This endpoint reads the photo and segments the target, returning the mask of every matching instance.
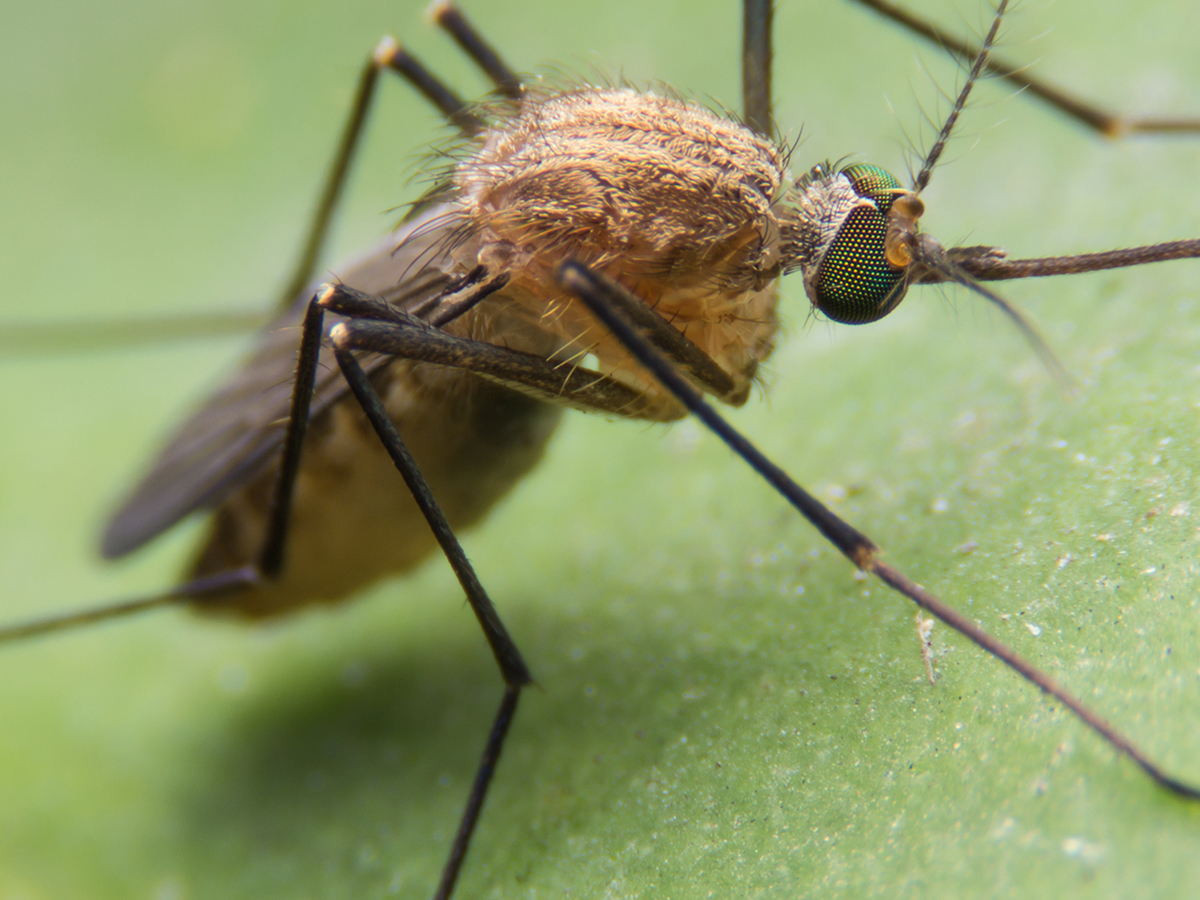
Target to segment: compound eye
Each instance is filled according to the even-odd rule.
[[[816,295],[815,305],[831,319],[847,324],[861,324],[877,320],[895,308],[905,291],[904,270],[891,264],[884,253],[887,228],[886,214],[900,185],[892,175],[877,166],[859,163],[842,171],[858,195],[874,201],[874,206],[863,205],[853,208],[844,220],[826,251],[815,279]]]
[[[841,174],[849,180],[857,195],[873,200],[880,212],[885,214],[889,211],[893,199],[898,191],[902,190],[901,185],[893,175],[880,167],[870,164],[854,164],[841,170]]]

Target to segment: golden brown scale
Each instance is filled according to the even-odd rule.
[[[507,286],[445,330],[572,364],[593,353],[601,371],[653,396],[655,403],[638,415],[665,422],[684,414],[678,403],[630,362],[624,349],[596,325],[581,304],[562,295],[553,278],[558,262],[573,255],[615,277],[676,326],[735,379],[725,402],[744,402],[758,365],[772,350],[787,178],[781,150],[743,127],[692,104],[626,89],[580,89],[527,96],[521,105],[484,134],[453,174],[454,196],[430,219],[443,234],[429,260],[452,278],[483,264],[512,277]],[[267,616],[317,601],[337,602],[386,575],[410,569],[435,549],[434,538],[357,405],[340,401],[314,420],[303,454],[284,571],[279,581],[235,598],[222,609],[250,616]],[[453,527],[463,529],[478,520],[536,463],[559,416],[559,408],[457,369],[394,361],[372,376],[390,413]],[[221,504],[192,574],[193,578],[246,565],[259,553],[273,472],[262,472]]]

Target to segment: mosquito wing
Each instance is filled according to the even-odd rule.
[[[261,333],[256,350],[246,364],[170,437],[148,473],[109,521],[102,537],[101,550],[105,558],[115,558],[135,550],[196,510],[214,508],[244,483],[271,463],[283,445],[301,325],[312,291],[308,290]],[[347,285],[383,297],[394,304],[411,307],[442,292],[449,280],[450,261],[445,250],[447,232],[455,222],[453,209],[441,205],[431,207],[390,235],[375,250],[335,274]],[[348,391],[329,349],[322,349],[312,415],[316,417]],[[375,367],[385,362],[387,358],[375,357]],[[334,324],[326,317],[326,331]]]

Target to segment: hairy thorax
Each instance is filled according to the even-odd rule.
[[[492,126],[452,175],[460,220],[455,255],[466,265],[477,261],[510,271],[512,280],[503,292],[504,315],[559,337],[563,346],[558,358],[573,359],[592,353],[605,373],[663,398],[663,419],[682,414],[654,382],[636,371],[617,342],[599,330],[582,306],[558,289],[553,274],[560,261],[572,256],[613,276],[680,330],[733,377],[736,387],[728,402],[744,402],[759,362],[770,353],[776,328],[776,282],[781,270],[781,221],[787,181],[781,152],[774,144],[738,124],[688,102],[627,89],[581,88],[552,94],[528,93],[517,111]]]

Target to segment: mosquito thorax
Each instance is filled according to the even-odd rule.
[[[862,324],[874,321],[890,313],[901,302],[909,284],[905,276],[912,259],[908,249],[923,208],[918,196],[902,188],[895,176],[875,165],[860,163],[839,169],[829,163],[817,165],[796,182],[792,199],[795,214],[788,232],[787,271],[802,271],[805,288],[813,307],[831,319],[846,324]]]
[[[558,336],[562,358],[594,354],[602,371],[654,393],[659,386],[640,372],[615,340],[601,332],[580,302],[563,293],[554,280],[559,262],[574,257],[618,280],[678,328],[735,379],[735,389],[721,399],[738,404],[747,397],[758,365],[771,351],[776,330],[777,280],[783,269],[784,233],[791,189],[784,150],[739,123],[682,99],[624,88],[582,87],[556,91],[529,90],[519,104],[496,107],[489,126],[475,141],[452,175],[458,209],[465,222],[453,253],[465,270],[482,260],[505,257],[512,282],[502,291],[503,314]]]

